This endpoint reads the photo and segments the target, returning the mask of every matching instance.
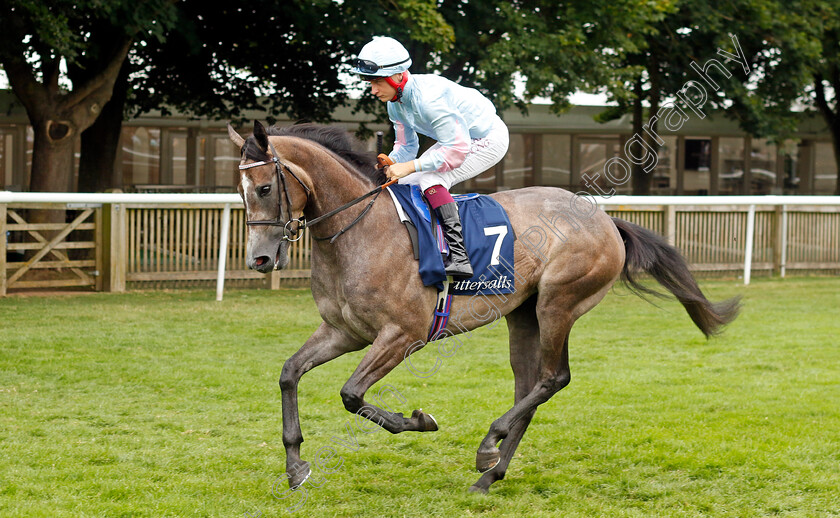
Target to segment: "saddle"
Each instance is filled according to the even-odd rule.
[[[498,202],[487,196],[473,193],[453,196],[459,208],[465,245],[474,271],[472,278],[451,283],[451,292],[456,295],[491,294],[501,294],[512,293],[514,289],[514,269],[513,246],[515,236],[506,211]],[[440,290],[444,290],[444,283],[447,279],[444,262],[448,249],[435,216],[422,194],[419,186],[398,184],[387,187],[401,220],[405,224],[412,241],[415,257],[419,263],[419,273],[425,286],[435,286]]]

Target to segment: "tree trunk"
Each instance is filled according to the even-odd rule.
[[[825,98],[825,94],[823,88],[817,88],[817,103],[823,116],[826,121],[832,135],[832,141],[835,160],[835,164],[837,177],[834,192],[835,195],[840,195],[840,102],[838,102],[838,113],[835,113],[828,104]]]
[[[121,70],[114,87],[112,97],[104,106],[97,119],[81,134],[81,150],[79,168],[78,192],[101,192],[113,188],[122,188],[122,174],[115,174],[115,161],[119,145],[128,85],[128,67],[124,65]]]
[[[34,132],[33,156],[29,190],[35,192],[64,192],[73,190],[74,149],[81,132],[92,124],[102,107],[110,98],[114,82],[130,46],[131,40],[126,38],[116,47],[111,60],[88,81],[74,86],[73,91],[63,92],[59,86],[59,57],[44,62],[42,66],[43,82],[39,81],[36,74],[20,56],[4,56],[3,66],[13,90],[25,108]],[[30,223],[65,223],[67,211],[63,210],[32,210],[28,216]],[[49,241],[57,234],[59,230],[42,230],[41,235]]]
[[[836,171],[836,181],[834,195],[840,195],[840,99],[835,99],[835,110],[832,110],[827,101],[823,100],[822,105],[822,109],[824,117],[828,123],[832,135],[832,139]],[[836,82],[831,83],[835,91],[835,98],[840,94],[840,78],[836,77],[839,74],[835,71]],[[821,94],[825,95],[824,90]]]
[[[824,78],[822,74],[818,73],[814,75],[815,99],[816,103],[828,126],[832,134],[832,138],[837,178],[834,193],[836,195],[840,195],[840,101],[836,100],[835,105],[836,111],[829,105],[824,84],[823,85]],[[835,92],[835,97],[840,90],[840,67],[835,66],[831,72],[831,85]]]
[[[67,192],[72,190],[73,154],[76,140],[78,136],[72,126],[62,122],[51,120],[37,122],[33,124],[34,137],[32,163],[32,172],[29,190],[33,192]],[[62,224],[66,222],[66,210],[29,210],[28,222],[38,224]],[[48,241],[58,234],[60,230],[42,230],[38,232]],[[30,251],[25,255],[28,260],[36,251]]]
[[[643,102],[644,96],[643,81],[640,75],[634,87],[635,99],[633,105],[633,135],[644,139],[643,124],[644,126],[644,113]],[[631,182],[633,195],[650,195],[651,176],[643,170],[643,165],[631,161]]]
[[[648,122],[649,127],[643,136],[648,146],[649,151],[655,155],[658,164],[660,144],[658,143],[656,138],[650,134],[658,135],[658,118],[651,118],[658,113],[660,105],[660,85],[658,73],[651,73],[651,87],[648,93],[650,106]],[[656,174],[656,167],[648,175],[648,194]]]
[[[837,174],[835,190],[834,194],[840,196],[840,124],[835,124],[835,126],[832,130],[833,141],[833,145]]]
[[[54,65],[44,70],[44,83],[40,82],[27,63],[19,57],[8,58],[3,63],[9,82],[18,98],[24,106],[35,133],[30,191],[60,192],[72,190],[73,147],[80,134],[93,123],[112,94],[114,85],[131,43],[131,39],[127,37],[120,41],[116,41],[114,50],[104,66],[90,70],[88,79],[74,84],[73,90],[64,93],[59,87],[58,58],[53,60]]]
[[[33,126],[34,135],[31,182],[29,190],[33,192],[66,192],[72,189],[73,179],[72,175],[74,158],[73,153],[77,136],[72,126],[63,122],[48,120],[44,122],[36,122]]]

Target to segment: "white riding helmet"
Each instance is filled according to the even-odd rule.
[[[354,66],[350,72],[366,76],[386,77],[406,71],[412,63],[408,52],[401,43],[391,37],[377,36],[363,47],[357,58],[353,62]]]

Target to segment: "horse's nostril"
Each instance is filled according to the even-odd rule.
[[[266,264],[269,260],[268,256],[261,256],[257,258],[256,257],[255,263],[257,267],[260,267]]]

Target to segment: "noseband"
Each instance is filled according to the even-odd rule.
[[[331,243],[355,225],[366,215],[381,192],[387,187],[397,182],[396,178],[353,200],[329,212],[309,221],[304,218],[292,218],[292,206],[285,179],[284,168],[302,186],[308,199],[311,191],[291,169],[277,158],[278,154],[269,140],[268,144],[272,155],[271,159],[238,166],[240,171],[273,163],[278,186],[282,186],[283,196],[278,195],[278,214],[275,220],[246,220],[247,226],[274,226],[283,227],[283,240],[294,242],[299,240],[303,234],[298,232],[355,205],[368,197],[373,196],[373,198],[364,209],[351,223],[331,236],[325,237],[311,236],[318,241],[327,240]],[[282,202],[285,198],[289,219],[284,221],[282,217]],[[295,229],[290,228],[293,222],[299,223]]]

